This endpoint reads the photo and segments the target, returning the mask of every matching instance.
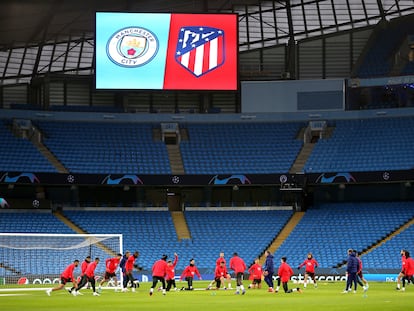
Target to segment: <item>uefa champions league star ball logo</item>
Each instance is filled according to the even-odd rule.
[[[40,204],[39,200],[35,199],[34,201],[33,199],[32,206],[35,208],[39,208]]]
[[[150,31],[141,27],[129,27],[116,31],[110,38],[107,44],[107,54],[111,61],[117,65],[124,67],[131,68],[138,67],[146,64],[154,58],[158,51],[159,45],[157,37]]]
[[[74,183],[75,179],[76,178],[72,175],[68,175],[67,178],[67,182],[70,183]]]

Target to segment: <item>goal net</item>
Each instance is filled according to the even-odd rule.
[[[65,268],[77,258],[81,264],[88,255],[93,259],[99,256],[100,262],[95,271],[95,275],[103,277],[105,270],[105,260],[110,257],[114,257],[118,253],[122,253],[122,234],[35,234],[13,233],[0,233],[0,288],[9,288],[14,287],[24,288],[37,287],[40,285],[58,284],[60,280],[60,275]],[[75,277],[80,274],[80,268],[75,269]]]

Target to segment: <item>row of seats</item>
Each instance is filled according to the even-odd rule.
[[[1,213],[0,222],[0,232],[5,233],[45,233],[74,234],[75,232],[63,223],[57,220],[56,217],[49,212],[9,212],[5,213]]]

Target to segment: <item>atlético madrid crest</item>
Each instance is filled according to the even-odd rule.
[[[225,59],[224,36],[224,31],[220,29],[210,27],[194,26],[187,26],[181,28],[179,33],[175,57],[176,61],[190,72],[197,77],[200,77],[217,68],[223,65]]]
[[[107,54],[111,61],[120,66],[125,67],[136,67],[144,65],[152,60],[158,52],[158,40],[154,33],[153,33],[147,29],[140,27],[129,27],[118,30],[110,37],[107,44]]]

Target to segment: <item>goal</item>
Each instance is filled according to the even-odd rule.
[[[40,285],[58,284],[60,280],[60,275],[67,265],[78,259],[81,263],[87,256],[91,256],[92,260],[98,256],[101,260],[95,271],[96,275],[102,277],[105,271],[105,259],[114,256],[118,253],[122,253],[123,243],[122,234],[37,234],[15,233],[0,233],[0,288],[8,288],[15,287],[24,288],[37,287]],[[80,272],[80,268],[75,269],[75,278]]]

